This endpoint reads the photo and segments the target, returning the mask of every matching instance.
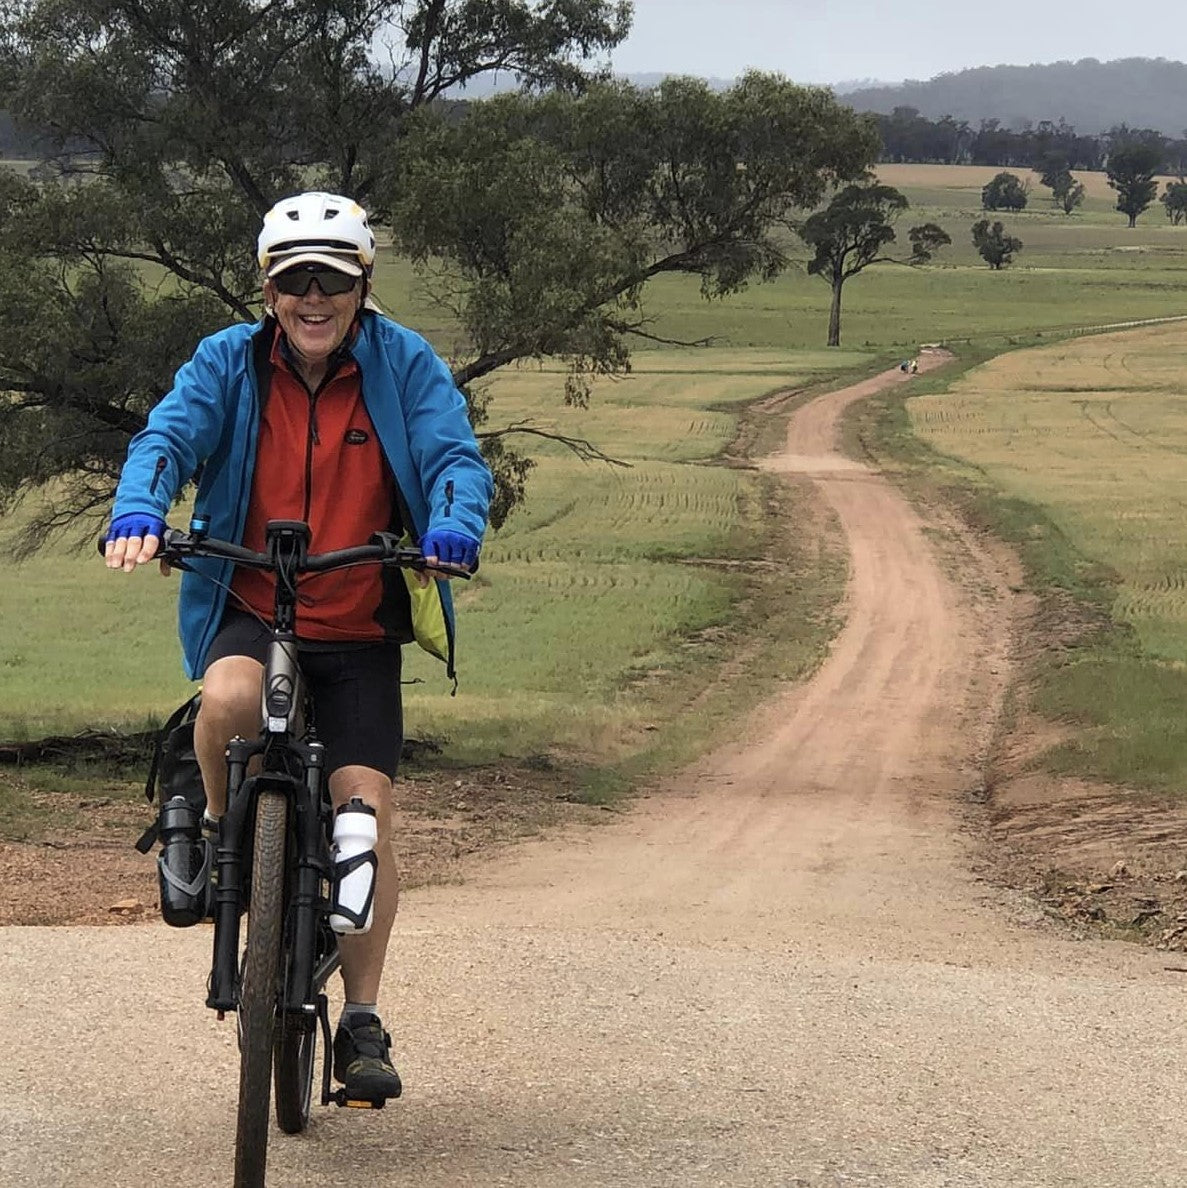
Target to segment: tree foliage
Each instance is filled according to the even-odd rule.
[[[1052,202],[1068,216],[1083,202],[1085,195],[1085,186],[1081,183],[1077,182],[1068,165],[1067,158],[1059,153],[1051,153],[1036,167],[1041,175],[1041,184],[1052,189]]]
[[[1135,227],[1137,217],[1149,207],[1157,195],[1157,183],[1155,176],[1162,164],[1163,156],[1161,148],[1154,144],[1134,140],[1120,142],[1110,151],[1106,167],[1109,186],[1118,192],[1116,209],[1128,216],[1130,228]]]
[[[1069,170],[1059,175],[1053,188],[1053,201],[1067,215],[1071,215],[1083,202],[1086,195],[1086,189],[1083,183],[1076,181]]]
[[[988,219],[983,219],[972,225],[972,239],[975,248],[991,269],[999,270],[1009,265],[1023,247],[1022,240],[1006,233],[1002,221],[994,221],[991,225]]]
[[[607,82],[581,95],[505,96],[478,106],[457,126],[428,115],[410,130],[396,205],[402,243],[424,266],[435,267],[441,288],[451,292],[478,354],[460,373],[467,383],[514,358],[563,355],[574,364],[566,394],[571,402],[584,403],[590,375],[624,367],[629,341],[652,334],[640,303],[645,282],[664,272],[697,275],[706,298],[734,294],[753,279],[772,279],[789,264],[779,234],[796,210],[816,204],[828,185],[862,174],[876,146],[871,129],[820,90],[804,90],[771,75],[749,74],[731,90],[720,93],[693,79],[669,79],[653,92]]]
[[[810,216],[798,230],[799,235],[815,253],[807,266],[809,274],[820,276],[829,283],[832,295],[827,345],[840,346],[841,299],[844,283],[873,263],[888,262],[916,265],[925,264],[940,247],[951,242],[947,233],[934,223],[923,224],[910,229],[911,252],[906,258],[896,258],[882,253],[897,238],[893,223],[910,206],[906,197],[894,187],[875,183],[846,186],[834,196],[826,208]]]
[[[1187,181],[1180,180],[1175,182],[1167,182],[1165,191],[1160,199],[1164,206],[1168,218],[1176,227],[1187,220]]]
[[[520,500],[531,461],[515,451],[505,427],[494,427],[488,399],[465,386],[513,359],[557,354],[571,362],[570,398],[581,400],[588,375],[627,367],[629,338],[648,332],[639,304],[646,280],[664,270],[698,274],[706,295],[725,295],[786,266],[775,233],[794,208],[814,205],[826,186],[861,175],[877,151],[871,126],[821,92],[755,74],[721,97],[693,82],[671,81],[653,95],[599,81],[595,66],[629,28],[630,4],[609,0],[19,0],[0,14],[0,105],[70,149],[53,180],[7,193],[0,207],[0,251],[19,258],[39,285],[29,318],[46,317],[32,343],[18,332],[0,337],[0,373],[15,396],[0,415],[0,509],[41,483],[87,475],[84,496],[66,495],[51,522],[104,503],[125,444],[200,335],[230,317],[256,318],[259,282],[251,251],[261,213],[284,194],[316,186],[356,196],[424,266],[440,265],[440,294],[469,335],[456,370],[498,481],[496,521]],[[486,103],[444,105],[444,91],[494,71],[516,75],[525,93]],[[30,354],[37,340],[63,342],[63,358],[92,360],[87,385],[50,372]]]
[[[1028,188],[1018,176],[1007,171],[1001,171],[982,189],[982,207],[988,211],[1005,210],[1021,211],[1028,203]]]

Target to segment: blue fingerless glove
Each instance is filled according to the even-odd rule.
[[[422,539],[420,543],[421,551],[426,558],[434,558],[443,564],[461,566],[472,569],[476,566],[480,547],[479,542],[467,534],[451,530],[430,530]]]
[[[165,531],[165,520],[148,513],[129,513],[116,518],[112,522],[105,540],[109,542],[124,538],[144,538],[150,535],[162,539]]]

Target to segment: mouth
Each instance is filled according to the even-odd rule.
[[[332,320],[328,315],[316,315],[308,314],[306,315],[300,315],[300,321],[306,325],[315,326],[320,326]]]

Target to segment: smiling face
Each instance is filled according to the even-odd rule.
[[[363,278],[348,292],[331,296],[325,294],[315,280],[303,296],[295,296],[280,292],[272,280],[265,281],[264,291],[265,300],[273,311],[299,360],[314,376],[324,369],[326,361],[346,338],[361,303]]]

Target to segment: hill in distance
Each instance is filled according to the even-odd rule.
[[[1153,128],[1170,137],[1182,137],[1187,126],[1187,64],[1165,59],[1130,58],[1104,62],[1092,58],[1041,65],[980,67],[939,75],[928,81],[911,81],[850,89],[843,84],[835,88],[842,100],[859,110],[889,114],[898,106],[912,107],[931,120],[949,115],[977,127],[983,119],[997,119],[1007,128],[1063,119],[1082,133],[1097,134],[1123,123],[1133,128]]]

